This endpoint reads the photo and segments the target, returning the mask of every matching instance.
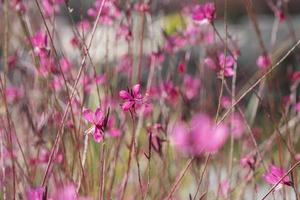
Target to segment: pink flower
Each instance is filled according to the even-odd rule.
[[[43,195],[45,190],[43,187],[39,187],[35,188],[28,188],[26,191],[26,196],[28,200],[41,200],[43,199]]]
[[[276,10],[275,14],[276,16],[279,20],[279,22],[284,22],[286,18],[284,11],[281,9],[277,9],[279,10]]]
[[[192,16],[193,20],[202,23],[212,23],[215,18],[215,13],[216,11],[214,3],[206,3],[204,4],[195,6],[195,7],[192,12]]]
[[[229,55],[225,56],[224,53],[220,53],[218,58],[219,60],[219,64],[222,70],[224,70],[224,76],[229,77],[234,75],[234,71],[233,68],[232,68],[235,63],[235,61],[233,57]]]
[[[187,123],[180,121],[176,122],[171,133],[171,140],[174,146],[183,152],[187,154],[195,155],[197,156],[203,153],[213,153],[217,152],[221,148],[222,148],[226,141],[228,136],[228,131],[225,125],[221,124],[217,126],[207,115],[203,114],[195,114],[189,123]]]
[[[225,180],[221,181],[221,182],[219,186],[220,188],[220,193],[222,196],[223,197],[226,199],[227,199],[230,191],[230,184],[228,180]]]
[[[260,68],[264,70],[268,68],[272,63],[271,58],[269,54],[263,54],[259,56],[256,62],[257,66]]]
[[[232,125],[232,134],[234,138],[240,138],[244,132],[246,128],[245,125],[242,120],[241,116],[237,113],[233,113],[230,118],[230,122]]]
[[[48,44],[47,34],[41,31],[38,32],[37,31],[33,37],[31,37],[31,42],[33,46],[34,50],[34,51],[37,55],[41,57],[45,57],[47,56],[49,51]]]
[[[8,104],[9,103],[13,103],[17,101],[23,97],[23,93],[24,93],[22,89],[18,87],[12,86],[7,86],[5,90],[5,92]]]
[[[93,136],[95,141],[99,143],[103,138],[103,134],[107,125],[108,117],[108,113],[105,117],[105,115],[99,107],[98,107],[95,112],[94,112],[89,109],[84,109],[83,114],[83,116],[86,120],[94,125],[93,129],[94,131]]]
[[[277,183],[285,174],[287,172],[284,168],[273,165],[270,165],[268,170],[267,171],[263,176],[266,182],[273,185]],[[287,176],[283,178],[283,179],[280,183],[276,188],[277,191],[279,189],[284,185],[292,186],[292,182],[290,180],[288,176]]]
[[[186,63],[183,59],[183,61],[180,61],[178,65],[177,72],[181,74],[184,74],[186,71],[187,65],[186,67]]]
[[[137,84],[133,86],[132,89],[128,89],[126,92],[126,90],[122,90],[119,92],[119,96],[126,101],[121,105],[123,110],[123,111],[127,111],[131,109],[135,109],[136,107],[137,106],[143,104],[143,99],[142,95],[140,91],[140,84]]]
[[[118,29],[117,32],[117,39],[123,38],[127,41],[131,40],[132,38],[132,33],[129,26],[127,25],[121,24]]]
[[[90,198],[78,197],[78,195],[76,191],[76,187],[72,184],[69,184],[69,185],[62,187],[57,187],[57,189],[56,191],[49,200],[91,200]]]
[[[13,8],[17,11],[23,13],[26,11],[26,7],[23,1],[24,0],[11,0],[10,3]]]
[[[233,64],[234,66],[235,62],[234,58],[230,55],[225,56],[224,53],[220,53],[217,58],[217,60],[215,60],[209,57],[204,60],[204,63],[209,67],[214,70],[224,71],[223,72],[225,77],[229,77],[234,75]]]
[[[71,61],[67,58],[61,58],[59,62],[63,72],[68,72],[70,70],[71,66]]]
[[[81,31],[84,32],[89,30],[91,26],[89,21],[85,19],[81,21],[77,24],[77,27],[80,31],[81,34]]]
[[[200,80],[197,78],[193,78],[193,77],[189,75],[185,75],[184,77],[183,84],[183,91],[187,99],[191,100],[192,99],[196,97],[199,93],[200,84]]]
[[[253,171],[255,167],[256,157],[251,155],[247,155],[241,159],[240,162],[241,166],[245,168],[246,167],[250,167]]]
[[[44,10],[45,14],[46,17],[50,17],[51,16],[55,13],[59,11],[59,6],[64,3],[64,0],[42,0],[42,6]]]

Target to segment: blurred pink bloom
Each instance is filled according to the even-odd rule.
[[[299,112],[300,112],[300,102],[297,102],[295,106],[296,111]]]
[[[99,143],[100,142],[102,141],[103,137],[103,135],[104,129],[107,123],[107,118],[100,108],[98,107],[95,112],[94,112],[89,109],[84,109],[83,114],[83,116],[86,120],[94,125],[93,129],[94,131],[93,136],[95,141]]]
[[[140,84],[137,84],[133,86],[132,89],[128,89],[126,92],[126,90],[122,90],[119,92],[119,96],[126,101],[121,105],[123,110],[123,111],[127,111],[131,109],[135,109],[136,107],[137,106],[143,104],[143,97],[140,91]]]
[[[240,138],[244,132],[246,128],[240,115],[241,114],[235,113],[233,113],[230,118],[230,122],[232,126],[232,134],[234,138]]]
[[[26,194],[27,200],[43,200],[43,196],[45,189],[42,187],[38,187],[36,188],[29,188],[26,190]]]
[[[290,77],[291,82],[293,82],[293,83],[298,80],[300,79],[300,71],[296,71],[292,73]]]
[[[96,84],[99,84],[100,85],[106,82],[107,80],[106,75],[104,74],[99,74],[97,75],[96,75],[94,79],[95,79]]]
[[[41,57],[45,57],[47,56],[49,51],[48,44],[47,34],[42,31],[37,31],[34,36],[31,37],[31,42],[33,46],[34,50],[34,51],[37,55]]]
[[[22,98],[24,93],[22,89],[18,87],[12,86],[7,86],[5,90],[6,98],[7,102],[9,103],[13,103],[17,101]]]
[[[12,7],[13,8],[17,11],[23,13],[26,11],[26,7],[23,1],[24,0],[11,0],[10,3],[10,4]]]
[[[195,114],[189,123],[187,123],[180,121],[176,122],[171,133],[171,140],[175,147],[176,147],[183,152],[188,154],[195,155],[200,155],[203,153],[213,153],[217,152],[221,148],[222,148],[226,141],[228,136],[228,131],[225,125],[221,124],[217,126],[207,115],[203,114]]]
[[[111,0],[106,0],[103,6],[99,22],[103,23],[107,25],[112,25],[113,22],[121,16],[121,12],[117,5],[116,5],[115,1]],[[102,0],[96,0],[93,6],[94,7],[89,8],[87,12],[88,16],[93,17],[91,18],[96,18],[98,14],[98,12],[101,6],[102,2]]]
[[[204,3],[206,4],[196,5],[194,8],[192,12],[192,16],[193,20],[202,23],[212,23],[215,18],[215,13],[216,11],[214,3]]]
[[[219,186],[220,188],[220,193],[223,198],[227,199],[230,191],[230,185],[228,180],[225,180],[221,181],[221,182]]]
[[[45,13],[45,16],[48,17],[52,16],[55,13],[59,11],[59,6],[64,3],[64,0],[42,0],[42,6]]]
[[[118,27],[117,32],[117,39],[119,39],[123,38],[127,41],[131,40],[132,38],[132,33],[129,26],[127,25],[122,24]]]
[[[137,11],[142,12],[147,12],[151,9],[150,8],[149,4],[145,3],[137,3],[134,5],[134,9]]]
[[[184,77],[183,84],[183,93],[185,94],[186,98],[190,100],[194,98],[199,94],[200,84],[200,80],[198,78],[194,78],[191,76],[186,74]]]
[[[72,184],[70,184],[64,187],[57,187],[57,189],[53,195],[50,195],[53,197],[48,199],[49,200],[91,200],[90,198],[82,197],[78,197],[78,195],[76,191],[76,187]]]
[[[256,157],[251,155],[247,155],[245,156],[242,158],[241,158],[240,162],[241,166],[245,168],[248,167],[252,169],[253,170],[254,170],[256,159]]]
[[[81,21],[77,24],[77,28],[80,30],[80,34],[82,32],[84,32],[88,31],[91,27],[90,22],[87,20],[85,19]]]
[[[50,84],[50,85],[55,91],[59,91],[61,90],[64,83],[62,76],[58,75],[56,75],[56,77],[55,75],[53,79]]]
[[[225,77],[229,77],[234,75],[233,64],[234,66],[235,62],[234,58],[230,55],[225,56],[224,53],[220,53],[218,56],[217,61],[209,57],[207,58],[205,58],[204,63],[209,67],[214,70],[224,71],[223,72]]]
[[[221,99],[221,106],[226,109],[230,108],[232,104],[232,101],[230,97],[226,96],[222,96]]]
[[[264,70],[266,69],[272,64],[271,57],[269,54],[263,54],[259,56],[256,62],[257,66],[262,69]]]
[[[158,51],[156,52],[152,52],[151,55],[151,61],[159,64],[163,63],[165,59],[165,57],[163,53],[164,52]]]
[[[284,168],[273,165],[270,165],[268,170],[267,171],[263,176],[266,182],[273,185],[277,183],[285,174],[287,172]],[[286,176],[280,183],[276,188],[275,190],[279,189],[284,185],[292,186],[292,183],[289,178],[289,176]]]
[[[71,66],[71,61],[67,58],[61,58],[59,62],[63,72],[68,72],[70,70]]]

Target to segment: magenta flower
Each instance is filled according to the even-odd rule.
[[[253,170],[254,170],[256,161],[256,157],[252,155],[248,154],[250,155],[247,155],[240,159],[240,165],[245,168],[248,167],[249,167]]]
[[[7,86],[5,90],[6,98],[8,103],[14,103],[23,97],[24,95],[23,89],[19,87],[11,86]]]
[[[264,70],[266,69],[272,64],[271,57],[269,54],[263,54],[259,56],[256,62],[257,66],[262,69]]]
[[[194,8],[192,12],[192,16],[193,20],[202,23],[212,23],[215,18],[215,13],[216,11],[214,3],[204,3],[206,4],[198,5]]]
[[[220,53],[217,58],[217,60],[213,60],[215,59],[209,57],[204,60],[204,63],[209,67],[214,70],[223,71],[225,77],[229,77],[234,75],[233,64],[234,66],[235,62],[234,58],[230,55],[225,56],[224,53]]]
[[[133,86],[132,89],[128,89],[126,92],[126,90],[122,90],[119,92],[119,96],[125,101],[121,106],[123,110],[123,111],[127,111],[133,109],[133,110],[138,106],[142,104],[143,104],[143,99],[142,95],[140,91],[140,84],[137,84]]]
[[[28,200],[41,200],[43,199],[43,195],[45,190],[43,187],[39,187],[35,188],[28,188],[26,191],[26,196]]]
[[[270,165],[268,170],[267,171],[263,176],[266,182],[273,185],[277,183],[283,177],[287,171],[284,168],[276,166],[277,165]],[[280,189],[283,185],[292,186],[292,182],[290,180],[288,176],[287,176],[283,178],[283,179],[280,183],[276,188],[275,190],[276,190]]]
[[[185,75],[183,81],[183,91],[187,99],[190,100],[196,97],[199,93],[200,84],[200,80],[197,78],[193,78],[193,77],[189,75]]]
[[[95,141],[99,143],[103,138],[103,134],[105,130],[107,124],[108,118],[108,114],[106,115],[102,112],[101,108],[98,107],[95,112],[94,112],[89,109],[85,109],[83,112],[83,116],[86,120],[94,125],[93,128],[93,136]]]
[[[171,133],[171,140],[174,146],[178,149],[184,153],[198,156],[204,153],[213,153],[217,152],[221,148],[222,148],[226,141],[228,137],[228,131],[225,125],[221,124],[217,126],[207,115],[203,114],[196,114],[189,123],[184,123],[186,122],[180,121],[176,122]]]
[[[34,48],[34,53],[41,57],[45,57],[47,56],[49,51],[48,44],[47,34],[41,31],[40,31],[36,33],[35,34],[32,38],[31,36],[31,42]]]
[[[64,0],[43,0],[42,2],[42,6],[44,10],[45,14],[46,17],[50,17],[51,16],[55,13],[59,11],[59,6],[64,3]]]

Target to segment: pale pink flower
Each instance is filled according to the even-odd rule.
[[[232,134],[234,138],[240,138],[244,132],[246,128],[244,123],[243,122],[242,117],[237,113],[233,113],[230,118],[230,122],[228,123],[230,123],[232,127],[230,128],[232,128],[231,133]]]
[[[253,170],[254,170],[256,161],[256,157],[252,155],[248,154],[250,155],[243,156],[245,157],[241,158],[240,162],[241,166],[245,168],[248,167]]]
[[[215,19],[215,15],[216,9],[214,3],[204,3],[206,4],[196,5],[194,8],[192,12],[192,17],[194,21],[202,23],[211,23]]]
[[[48,38],[46,33],[42,31],[37,31],[34,36],[31,37],[31,42],[33,46],[34,50],[34,51],[38,56],[42,57],[46,57],[48,55],[49,51],[48,42]]]
[[[50,17],[51,16],[55,13],[59,12],[59,6],[63,4],[64,2],[64,0],[42,0],[42,6],[46,17]]]
[[[184,77],[183,82],[183,93],[185,94],[186,98],[190,100],[194,98],[199,94],[200,84],[200,80],[198,78],[194,78],[191,76],[186,74]]]
[[[225,56],[225,54],[224,53],[220,53],[217,58],[217,60],[213,60],[215,59],[209,57],[205,58],[204,63],[209,67],[214,70],[223,71],[225,77],[229,77],[234,75],[233,64],[234,66],[235,62],[234,58],[230,55]]]
[[[12,86],[7,86],[5,90],[6,98],[7,102],[9,103],[13,103],[17,101],[23,97],[24,93],[22,89],[18,87]]]
[[[220,192],[221,196],[226,199],[227,199],[230,191],[230,184],[228,180],[224,180],[222,181],[221,182],[219,186],[220,190]]]
[[[271,164],[268,169],[263,176],[266,182],[273,185],[277,183],[283,177],[287,171],[284,168]],[[281,188],[284,185],[292,186],[292,182],[290,180],[289,176],[287,176],[283,178],[283,179],[280,183],[276,188],[275,190],[277,190]]]
[[[219,149],[223,147],[228,137],[228,131],[225,125],[221,124],[217,126],[207,115],[203,114],[197,114],[192,117],[191,122],[187,123],[180,121],[176,122],[171,132],[171,140],[175,147],[181,151],[185,153],[198,156],[204,153],[216,153]]]

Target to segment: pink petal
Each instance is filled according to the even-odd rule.
[[[100,142],[102,141],[103,137],[99,129],[95,127],[95,130],[93,135],[95,142],[99,143]]]
[[[105,117],[104,114],[100,108],[98,107],[95,112],[94,119],[94,123],[98,125],[102,125],[103,122]]]
[[[126,101],[128,102],[124,102],[122,105],[122,109],[125,111],[129,111],[128,110],[133,107],[134,103],[133,101]]]
[[[126,100],[131,99],[131,95],[126,91],[125,90],[121,90],[119,93],[119,95],[122,99]]]
[[[132,89],[134,96],[136,96],[140,94],[140,84],[137,84],[133,86]]]
[[[83,113],[83,117],[88,121],[91,123],[94,123],[94,113],[89,109],[84,109]]]

